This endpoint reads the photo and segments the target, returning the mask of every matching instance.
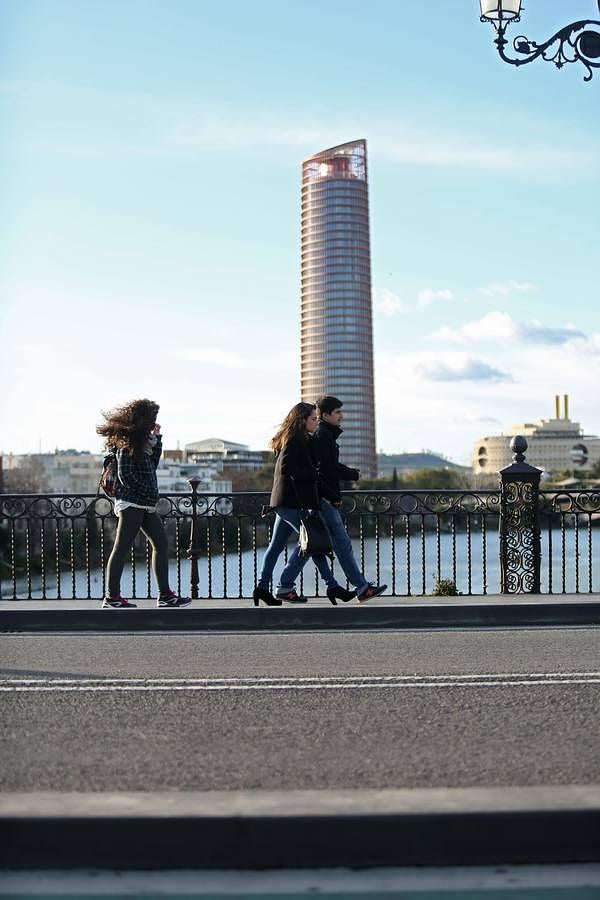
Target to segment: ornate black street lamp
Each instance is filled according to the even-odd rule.
[[[480,0],[482,22],[492,22],[498,35],[495,41],[500,57],[509,64],[518,66],[531,62],[540,57],[547,61],[554,62],[557,68],[562,68],[566,63],[581,62],[588,72],[583,81],[591,81],[593,74],[592,68],[600,68],[600,20],[580,20],[564,27],[543,43],[538,43],[523,36],[516,37],[513,42],[513,50],[521,56],[514,58],[507,55],[505,49],[508,42],[505,36],[507,25],[520,21],[521,0]],[[596,1],[600,12],[600,0]]]

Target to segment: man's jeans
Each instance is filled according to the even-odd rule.
[[[322,499],[321,512],[330,533],[333,550],[347,579],[357,590],[359,594],[366,588],[368,584],[355,559],[351,540],[343,523],[339,510],[325,499]]]
[[[299,534],[300,524],[300,515],[298,509],[285,507],[277,507],[275,522],[270,543],[263,558],[258,586],[268,590],[275,566],[280,555],[283,551],[292,532]],[[281,575],[276,593],[287,593],[293,590],[296,579],[309,558],[302,555],[297,543]],[[328,587],[336,585],[336,581],[326,557],[320,557],[313,560],[321,576]]]

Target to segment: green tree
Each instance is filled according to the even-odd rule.
[[[239,491],[254,492],[271,491],[273,482],[274,466],[274,461],[269,461],[263,465],[259,471],[233,470],[228,473],[232,483],[232,491]]]

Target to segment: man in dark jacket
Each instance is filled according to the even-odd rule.
[[[340,481],[358,481],[360,472],[339,462],[339,447],[336,441],[342,432],[341,423],[343,415],[341,409],[343,402],[329,394],[319,398],[316,402],[319,415],[319,424],[314,437],[319,465],[319,490],[322,500],[321,511],[330,532],[334,552],[349,582],[354,585],[355,591],[347,592],[349,596],[340,598],[347,601],[356,595],[360,603],[381,594],[387,589],[387,585],[375,585],[368,582],[359,568],[354,555],[351,541],[340,515],[341,500]]]

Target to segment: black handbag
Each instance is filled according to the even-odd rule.
[[[299,539],[300,553],[306,557],[316,557],[329,556],[333,558],[333,552],[329,530],[319,509],[299,508],[300,522]],[[298,502],[300,502],[300,497],[295,483],[295,479],[292,475],[290,479]],[[315,471],[315,498],[317,498],[317,475]]]
[[[319,510],[300,510],[300,529],[299,540],[300,550],[303,556],[314,557],[333,556],[330,534],[322,515]]]

